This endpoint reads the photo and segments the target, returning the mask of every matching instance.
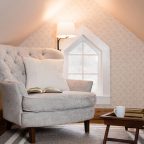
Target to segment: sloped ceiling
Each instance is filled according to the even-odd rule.
[[[29,34],[36,29],[42,24],[44,20],[43,19],[44,11],[46,10],[47,6],[47,0],[0,0],[0,43],[4,43],[6,44],[8,43],[12,44],[16,44],[21,41]]]
[[[70,1],[68,0],[0,0],[0,43],[7,44],[15,44],[15,45],[19,43],[32,32],[34,31],[44,23],[46,16],[46,12],[50,10],[51,8],[51,13],[53,8],[54,7],[50,7],[51,3],[54,3],[58,5],[57,9],[61,9],[66,8],[66,3]],[[144,27],[144,0],[94,0],[94,2],[97,2],[114,16],[123,24],[140,38],[144,41],[144,30],[143,25]]]
[[[137,35],[140,38],[144,41],[144,0],[94,0],[98,3],[107,11],[111,14],[116,18],[131,31]]]

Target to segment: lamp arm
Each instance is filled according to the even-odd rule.
[[[59,48],[60,39],[62,38],[57,38],[57,50],[61,50]]]
[[[60,46],[59,48],[60,44],[60,40],[62,39],[66,39],[70,37],[68,36],[64,37],[66,38],[58,38],[57,36],[57,50],[60,50]]]

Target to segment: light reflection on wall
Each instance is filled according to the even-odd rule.
[[[45,10],[43,18],[45,21],[53,18],[56,17],[59,12],[60,11],[62,11],[60,10],[64,8],[67,1],[68,0],[60,0],[62,1],[58,0],[60,1],[56,0],[49,0],[51,1],[47,3],[46,10]]]
[[[57,23],[57,22],[64,21],[79,21],[85,17],[82,17],[82,12],[80,8],[79,10],[79,5],[72,6],[74,5],[74,2],[71,0],[50,0],[47,4],[46,8],[45,9],[44,15],[43,17],[44,21],[49,21]]]

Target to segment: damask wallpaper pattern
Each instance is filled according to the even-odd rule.
[[[76,25],[76,29],[78,29],[82,26],[86,26],[88,28],[94,33],[110,47],[111,54],[110,56],[111,66],[110,71],[111,69],[111,106],[113,107],[117,105],[124,105],[128,107],[144,107],[144,42],[138,38],[126,28],[116,19],[104,10],[93,0],[69,0],[65,8],[61,9],[53,18],[49,19],[46,23],[42,25],[40,29],[39,29],[33,33],[22,42],[21,46],[34,47],[51,47],[56,48],[56,24],[62,17],[66,20],[70,20],[74,21]]]

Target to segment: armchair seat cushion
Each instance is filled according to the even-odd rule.
[[[88,92],[69,91],[68,91],[64,91],[63,93],[48,93],[36,94],[32,94],[23,97],[23,103],[22,101],[23,107],[23,111],[40,112],[44,112],[59,111],[63,110],[76,109],[90,107],[94,107],[95,103],[95,94]]]

